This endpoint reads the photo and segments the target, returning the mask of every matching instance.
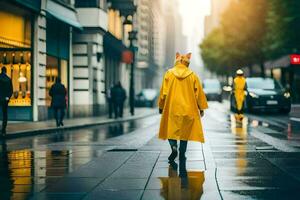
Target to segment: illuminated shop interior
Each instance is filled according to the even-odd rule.
[[[32,73],[32,63],[31,38],[31,18],[24,13],[19,11],[15,13],[3,10],[0,10],[0,68],[5,67],[7,68],[7,75],[12,79],[13,89],[13,94],[11,99],[9,103],[10,106],[32,106],[32,93],[31,89],[32,79],[31,75]]]

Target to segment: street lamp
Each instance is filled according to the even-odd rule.
[[[131,115],[134,115],[134,111],[135,97],[134,84],[134,80],[135,62],[135,48],[133,43],[136,39],[137,41],[137,31],[131,31],[127,34],[129,34],[129,36],[128,38],[130,42],[130,49],[132,52],[132,56],[133,56],[131,64],[130,79],[130,89],[129,93],[130,97],[129,99],[130,107],[130,111]]]

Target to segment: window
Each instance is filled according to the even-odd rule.
[[[9,103],[10,106],[31,106],[31,52],[29,51],[1,51],[0,54],[0,68],[5,67],[7,68],[7,75],[12,79],[13,89],[13,94]]]
[[[59,76],[61,78],[62,84],[64,84],[67,89],[68,85],[68,61],[63,59],[60,59],[56,57],[50,56],[48,54],[47,58],[46,75],[46,105],[49,106],[51,105],[51,97],[49,96],[49,92],[51,87],[55,82],[57,77]]]
[[[8,105],[13,106],[31,106],[31,85],[32,81],[31,74],[32,69],[31,56],[31,33],[32,35],[31,26],[31,19],[30,15],[20,11],[21,13],[4,11],[0,11],[0,27],[2,27],[0,34],[0,68],[5,67],[7,68],[7,75],[12,79],[13,89],[13,94]]]

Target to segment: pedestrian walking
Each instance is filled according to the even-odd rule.
[[[180,160],[186,159],[185,154],[188,141],[196,141],[204,143],[204,139],[200,115],[204,116],[204,110],[208,108],[206,97],[199,79],[197,75],[189,68],[191,53],[184,55],[176,54],[175,66],[167,71],[164,76],[163,82],[161,87],[159,100],[158,104],[160,113],[162,113],[161,121],[160,123],[159,138],[164,140],[168,139],[172,152],[168,158],[170,163],[174,161],[178,154],[177,147],[177,141],[180,140],[179,155]]]
[[[244,109],[245,91],[247,91],[247,87],[246,80],[244,76],[244,72],[240,69],[236,71],[236,77],[234,78],[233,85],[233,89],[236,106],[236,117],[238,120],[242,120],[243,118]]]
[[[0,103],[2,110],[2,129],[1,133],[3,137],[4,136],[6,135],[6,130],[8,118],[8,104],[11,97],[13,93],[13,88],[11,79],[6,75],[7,71],[6,67],[3,66],[1,69],[0,80]]]
[[[126,96],[126,92],[124,88],[122,86],[120,82],[118,82],[112,89],[111,96],[112,94],[112,101],[114,106],[115,118],[121,117],[122,119],[123,115],[123,111],[124,103],[127,97]]]
[[[52,86],[49,92],[49,95],[52,97],[51,106],[53,109],[57,127],[62,126],[64,126],[63,120],[65,115],[65,110],[67,105],[66,100],[66,96],[67,92],[65,86],[61,83],[61,79],[58,77],[57,76],[56,81]]]
[[[112,95],[112,91],[113,85],[108,89],[107,89],[106,93],[106,97],[108,105],[109,113],[109,118],[112,118],[113,112],[113,108]]]

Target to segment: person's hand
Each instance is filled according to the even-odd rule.
[[[164,109],[159,109],[159,114],[162,114],[163,110]]]
[[[202,110],[200,110],[200,114],[202,118],[204,115],[204,111]]]

